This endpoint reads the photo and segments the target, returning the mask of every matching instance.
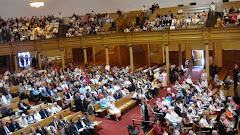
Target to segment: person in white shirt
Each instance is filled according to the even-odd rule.
[[[34,110],[33,112],[33,116],[35,121],[40,121],[41,119],[41,115],[36,111],[38,110]]]
[[[54,106],[53,107],[56,113],[60,112],[62,109],[57,103],[58,102],[54,102]]]
[[[28,122],[26,118],[26,115],[24,114],[22,114],[18,121],[20,128],[23,128],[28,126]]]
[[[55,109],[54,108],[53,106],[52,108],[52,104],[49,104],[48,108],[47,109],[48,112],[52,115],[56,114],[57,113]]]
[[[110,65],[106,65],[105,68],[106,71],[110,71]]]
[[[212,2],[210,8],[211,11],[215,12],[216,10],[216,6],[214,2]]]
[[[181,127],[180,123],[175,117],[171,115],[171,109],[168,109],[166,116],[165,114],[165,119],[166,119],[168,124],[173,124],[171,125],[176,126],[180,129],[181,129]]]
[[[193,83],[191,76],[190,74],[186,80],[187,84],[188,84],[192,85]]]
[[[201,81],[202,79],[201,83],[202,87],[208,87],[207,75],[206,70],[203,70],[203,72],[201,76]]]
[[[170,102],[169,101],[164,98],[166,97],[162,97],[162,105],[166,107],[169,107],[170,106]]]
[[[202,130],[206,130],[204,131],[212,129],[212,125],[211,127],[207,121],[207,117],[206,114],[204,114],[199,123]]]

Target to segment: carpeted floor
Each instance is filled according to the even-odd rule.
[[[129,124],[133,124],[132,119],[137,119],[141,120],[140,107],[141,106],[137,106],[128,112],[122,115],[121,120],[117,122],[118,121],[108,120],[110,119],[106,117],[102,118],[96,117],[97,120],[103,121],[100,131],[97,133],[100,135],[128,135],[127,126]],[[193,81],[197,81],[201,77],[202,69],[200,68],[194,68],[193,71],[192,77]],[[153,106],[153,102],[156,101],[157,98],[160,97],[166,96],[167,92],[166,88],[160,90],[159,95],[149,102],[152,108]],[[144,135],[143,131],[142,129],[139,135]],[[187,72],[186,74],[183,78],[183,79],[187,77]],[[153,120],[153,117],[151,117],[150,120]],[[171,84],[168,85],[171,86]]]

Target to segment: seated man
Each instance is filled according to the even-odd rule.
[[[41,111],[40,109],[39,113],[41,117],[41,119],[45,119],[45,118],[49,117],[49,114],[45,108],[43,108],[42,104],[40,107]]]
[[[57,113],[61,111],[63,109],[56,103],[58,102],[54,102],[54,106],[53,107],[56,112]]]
[[[216,86],[219,86],[223,84],[223,83],[219,78],[217,74],[215,74],[214,79],[215,80],[213,80]]]
[[[63,126],[62,125],[60,121],[61,120],[58,120],[56,116],[53,116],[53,121],[50,122],[49,126],[53,126],[57,131],[58,125],[59,125]]]
[[[93,127],[89,127],[84,121],[85,120],[83,120],[81,115],[78,115],[78,121],[76,123],[80,129],[79,131],[82,131],[82,129],[84,133],[89,134],[93,134]]]
[[[0,133],[2,135],[7,135],[12,133],[6,125],[6,122],[4,121],[1,122]]]
[[[70,131],[72,134],[73,135],[79,135],[80,132],[80,135],[86,135],[86,132],[83,127],[81,127],[76,123],[72,120],[74,119],[70,119]]]
[[[47,130],[46,132],[45,128],[42,127],[38,124],[36,125],[37,127],[36,133],[38,133],[42,135],[48,135]]]
[[[90,117],[88,112],[86,112],[84,117],[83,120],[86,125],[91,129],[93,129],[93,133],[96,133],[98,130],[98,124],[93,122]]]
[[[229,87],[232,83],[233,85],[233,80],[231,80],[230,76],[226,76],[228,77],[224,80],[224,83],[225,87]]]
[[[48,93],[45,89],[41,89],[41,91],[40,96],[42,101],[50,103],[52,102],[51,99],[50,95]]]
[[[138,104],[142,102],[142,100],[146,99],[145,95],[141,93],[141,89],[139,89],[133,94],[132,98],[133,100],[137,100],[137,102]]]
[[[11,123],[9,125],[9,130],[12,132],[14,132],[20,129],[20,127],[18,123],[13,120],[15,119],[11,118],[10,119]]]
[[[26,111],[30,109],[30,106],[26,104],[26,103],[21,100],[20,99],[18,106],[18,108],[24,112],[28,112]]]

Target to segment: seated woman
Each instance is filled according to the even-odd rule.
[[[99,101],[100,105],[100,108],[103,109],[107,108],[109,105],[109,103],[108,103],[106,98],[103,97],[105,96],[101,96],[100,103]]]
[[[161,125],[159,121],[160,120],[157,120],[154,125],[153,127],[154,135],[167,135],[167,133],[163,127]]]
[[[192,127],[193,123],[191,117],[189,117],[188,118],[187,113],[183,113],[183,121],[184,127]]]
[[[208,123],[207,119],[207,115],[205,114],[203,114],[203,116],[200,121],[199,123],[202,130],[205,131],[212,130],[212,126]]]
[[[164,106],[163,105],[161,99],[162,98],[157,98],[156,104],[158,107],[159,108],[164,112],[167,112],[167,108]]]
[[[114,100],[111,100],[110,102],[108,112],[109,110],[109,115],[114,115],[116,117],[116,121],[118,121],[118,119],[121,115],[121,110],[120,110],[117,108],[116,107],[114,103]]]

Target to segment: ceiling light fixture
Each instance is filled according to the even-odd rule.
[[[38,8],[44,6],[44,1],[36,0],[30,2],[30,6],[33,7]]]

